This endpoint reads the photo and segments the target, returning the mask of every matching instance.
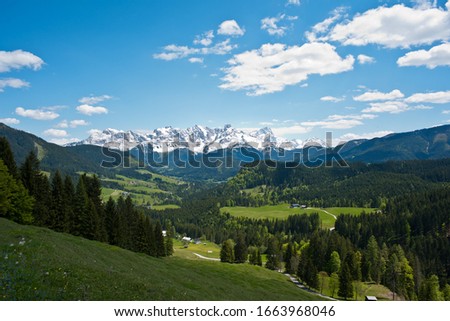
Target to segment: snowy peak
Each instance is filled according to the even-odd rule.
[[[276,137],[271,129],[267,127],[252,131],[235,128],[228,124],[221,128],[211,128],[198,125],[185,129],[181,129],[168,126],[144,133],[133,131],[125,131],[109,128],[102,131],[96,130],[91,131],[91,135],[86,139],[75,143],[71,143],[70,146],[79,145],[94,145],[101,146],[123,150],[131,149],[140,145],[147,147],[151,147],[153,151],[161,153],[168,152],[181,148],[187,148],[196,153],[200,153],[209,152],[221,149],[226,149],[238,147],[251,147],[260,150],[271,148],[281,148],[289,150],[300,148],[302,147],[301,141],[283,139],[285,138]]]

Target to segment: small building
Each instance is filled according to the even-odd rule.
[[[365,301],[377,301],[377,297],[375,296],[365,296]]]
[[[186,236],[182,238],[182,241],[187,242],[191,243],[190,242],[193,240],[189,237]]]
[[[291,205],[290,203],[290,208],[300,208],[300,204],[292,203]]]
[[[306,209],[307,207],[307,205],[303,204],[301,206],[302,209]]]

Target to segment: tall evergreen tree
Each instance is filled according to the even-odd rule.
[[[280,258],[281,254],[280,252],[279,243],[276,237],[272,236],[268,238],[268,244],[266,252],[267,255],[266,268],[273,270],[278,270],[281,266]]]
[[[120,232],[119,229],[119,217],[118,215],[115,201],[110,197],[107,202],[104,209],[106,220],[105,219],[106,231],[107,229],[109,243],[113,245],[118,245],[118,236]]]
[[[56,171],[53,177],[51,187],[52,191],[52,212],[54,215],[54,219],[50,223],[49,227],[57,231],[62,232],[69,232],[69,217],[67,199],[65,194],[63,181],[59,171]]]
[[[41,173],[39,161],[35,153],[31,151],[26,158],[20,169],[20,176],[24,186],[35,200],[35,204],[33,210],[34,224],[41,226],[48,226],[52,223],[51,202],[51,194],[50,185],[46,176]]]
[[[72,180],[70,176],[66,175],[64,181],[63,196],[65,200],[66,204],[66,209],[68,220],[68,232],[72,234],[73,234],[73,223],[75,219],[75,213],[74,209],[75,203],[74,199],[75,197],[75,188],[73,184]]]
[[[236,243],[234,247],[235,262],[238,263],[244,263],[247,261],[248,251],[247,246],[245,242],[245,238],[244,234],[242,232],[238,233],[238,234]]]
[[[157,221],[155,225],[154,232],[155,236],[156,248],[156,256],[159,257],[164,257],[166,253],[164,238],[162,233],[162,229],[161,225],[159,221]]]
[[[353,286],[352,282],[353,280],[351,270],[348,263],[349,259],[347,259],[348,255],[341,266],[341,271],[339,275],[339,286],[338,295],[342,297],[347,300],[347,298],[351,298],[353,295]]]
[[[230,238],[222,243],[222,245],[220,253],[220,258],[221,262],[232,263],[235,261],[233,248],[234,248],[233,242]]]
[[[0,137],[0,160],[3,160],[4,166],[5,164],[8,169],[9,173],[14,177],[12,178],[18,179],[19,177],[16,163],[9,143],[7,139],[4,137]]]

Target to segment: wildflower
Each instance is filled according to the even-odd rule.
[[[24,238],[22,238],[20,242],[19,240],[19,244],[18,242],[19,246],[23,246],[26,242]]]
[[[6,254],[4,257],[5,261],[6,260],[8,259],[8,255]]]

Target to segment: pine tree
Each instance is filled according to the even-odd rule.
[[[57,231],[62,232],[68,232],[69,228],[69,220],[67,208],[67,200],[64,194],[64,185],[59,171],[56,171],[53,177],[51,186],[52,200],[52,211],[54,214],[54,219],[51,223],[49,227]]]
[[[108,236],[109,243],[113,245],[118,245],[119,223],[119,219],[116,207],[116,204],[114,200],[110,197],[107,202],[105,206],[105,210],[104,210],[106,218],[105,223]]]
[[[343,263],[341,267],[341,271],[339,275],[339,286],[338,295],[342,297],[346,300],[348,299],[346,298],[351,298],[353,295],[353,286],[352,282],[353,280],[350,267],[349,266],[347,256]]]
[[[280,256],[279,241],[273,236],[271,236],[268,241],[268,246],[266,252],[267,255],[266,268],[273,270],[277,270],[281,267]]]
[[[369,239],[365,253],[365,263],[369,281],[373,281],[380,284],[381,278],[381,259],[380,250],[377,243],[376,238],[372,235]]]
[[[173,248],[173,239],[168,234],[165,239],[165,242],[166,256],[172,256],[174,251]]]
[[[67,220],[68,225],[67,228],[68,228],[67,232],[73,234],[73,223],[75,219],[74,203],[76,202],[74,201],[75,195],[75,189],[72,180],[70,176],[66,175],[64,181],[63,197],[64,197],[66,204]]]
[[[159,221],[157,221],[154,230],[156,246],[156,256],[159,257],[163,257],[166,255],[166,251],[163,234],[162,233],[162,229],[161,225]]]
[[[0,160],[3,160],[4,165],[8,168],[9,173],[13,176],[14,179],[18,179],[19,177],[16,163],[9,143],[7,139],[4,137],[0,137]]]
[[[238,263],[245,263],[247,260],[248,253],[247,246],[245,242],[245,238],[243,233],[239,233],[237,237],[237,240],[235,245],[234,248],[235,262]]]
[[[31,151],[26,158],[20,169],[20,175],[23,186],[27,189],[29,193],[35,200],[33,211],[34,223],[39,226],[48,226],[52,224],[53,215],[51,209],[51,194],[50,185],[46,176],[41,173],[40,169],[40,165],[35,153]]]
[[[232,263],[235,261],[233,247],[234,249],[233,242],[230,238],[222,243],[222,245],[220,253],[220,258],[221,262]]]

